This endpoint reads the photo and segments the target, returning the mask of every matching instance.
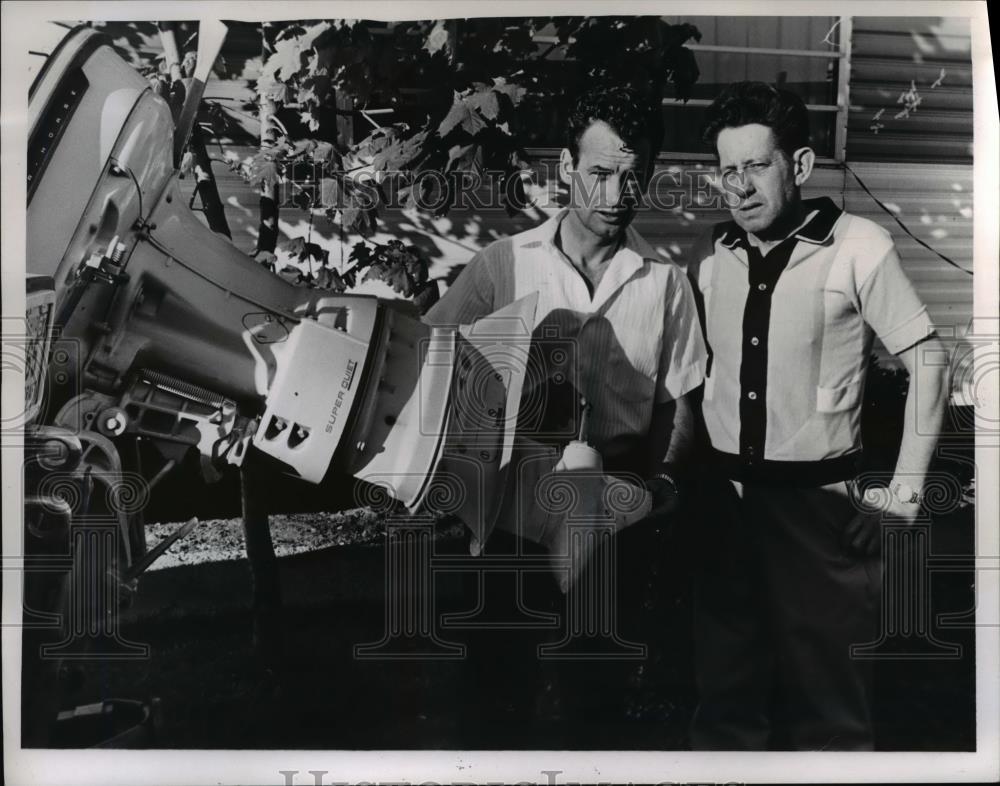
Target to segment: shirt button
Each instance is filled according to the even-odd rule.
[[[750,341],[751,345],[755,346],[759,346],[760,341],[758,337],[754,336],[755,337],[751,337]]]
[[[752,391],[748,393],[748,396],[749,400],[754,401],[757,399],[757,393]]]
[[[767,290],[767,285],[764,283],[759,283],[757,287],[758,290],[763,292]]]

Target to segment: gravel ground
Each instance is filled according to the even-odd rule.
[[[296,514],[271,514],[270,529],[276,556],[284,557],[336,546],[374,544],[384,539],[386,530],[383,518],[363,508],[341,512],[323,512]],[[241,519],[205,519],[190,533],[171,546],[169,550],[153,563],[149,572],[180,566],[245,559],[244,536]],[[146,524],[147,549],[151,549],[182,526],[184,522]],[[443,527],[438,534],[442,537],[461,535],[461,526]]]
[[[270,529],[276,555],[282,557],[342,545],[372,543],[384,537],[385,527],[382,519],[365,508],[345,512],[298,514],[273,514],[270,518]],[[150,571],[161,570],[178,566],[245,559],[244,533],[241,519],[209,519],[202,522],[190,533],[177,542],[150,567]],[[146,547],[151,549],[182,526],[184,522],[146,524]]]

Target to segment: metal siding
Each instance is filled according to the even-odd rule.
[[[956,18],[854,17],[847,147],[847,161],[885,161],[972,162],[973,123],[971,41],[968,19]],[[907,114],[904,93],[915,90],[920,103]]]
[[[973,269],[973,224],[971,215],[973,195],[973,171],[971,165],[921,164],[917,166],[888,163],[855,163],[852,167],[872,191],[889,206],[898,209],[897,217],[919,238],[967,270]],[[934,323],[945,330],[955,328],[961,334],[971,321],[973,298],[973,277],[951,267],[933,253],[905,235],[892,218],[879,208],[848,176],[845,197],[845,209],[876,221],[892,234],[907,273],[927,306]]]

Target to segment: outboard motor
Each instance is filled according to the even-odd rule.
[[[90,615],[109,620],[135,589],[137,577],[160,552],[146,554],[142,509],[153,484],[195,453],[207,481],[217,480],[227,465],[244,471],[244,514],[248,544],[264,543],[252,556],[256,610],[279,600],[266,512],[246,499],[266,500],[266,483],[248,487],[246,471],[255,464],[339,491],[356,486],[369,491],[353,499],[388,499],[414,513],[428,508],[436,483],[476,490],[456,497],[451,509],[482,543],[497,517],[512,447],[525,366],[506,338],[526,350],[534,320],[534,298],[526,299],[476,325],[457,330],[428,327],[409,303],[298,288],[265,269],[202,223],[181,193],[177,163],[201,90],[191,89],[176,126],[169,106],[97,31],[81,27],[68,34],[30,87],[27,169],[27,294],[25,490],[25,560],[62,559],[70,577],[29,569],[25,585],[26,606],[41,613],[67,610],[70,586],[97,581]],[[40,695],[53,693],[52,659],[38,654],[47,645],[58,653],[65,630],[25,638],[25,703],[40,711],[25,722],[26,738],[44,745],[47,736],[31,722],[52,720]],[[104,522],[98,555],[74,550],[74,533],[94,520]],[[139,443],[155,448],[161,462],[147,470],[136,462]],[[204,52],[206,74],[222,42],[218,35],[214,51]],[[206,46],[211,32],[203,23],[200,37]]]
[[[167,103],[94,31],[83,27],[69,34],[41,71],[30,92],[29,115],[27,269],[54,281],[54,343],[48,366],[47,422],[89,439],[93,433],[117,447],[136,438],[158,447],[165,461],[179,462],[187,450],[198,450],[208,478],[224,463],[241,465],[252,448],[269,455],[294,475],[312,483],[351,478],[376,483],[411,510],[419,508],[444,461],[451,473],[473,472],[487,495],[462,517],[483,537],[498,503],[505,460],[509,455],[523,374],[506,354],[488,352],[506,332],[523,344],[533,324],[533,303],[525,302],[494,318],[488,341],[475,342],[483,332],[426,327],[407,303],[356,295],[337,295],[293,286],[250,259],[225,238],[210,231],[187,206],[173,162],[175,126]],[[461,368],[462,394],[452,385]]]

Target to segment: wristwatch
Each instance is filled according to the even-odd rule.
[[[680,498],[680,488],[673,476],[662,470],[652,475],[650,479],[658,479],[666,482],[671,486],[676,497]]]
[[[924,501],[921,492],[906,483],[897,481],[891,484],[890,491],[901,504],[920,504]]]

